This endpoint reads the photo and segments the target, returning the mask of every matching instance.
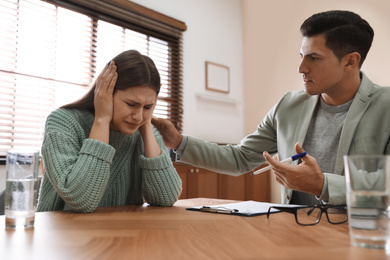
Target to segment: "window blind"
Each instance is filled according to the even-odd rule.
[[[104,0],[98,2],[91,0],[73,1],[3,0],[0,5],[0,156],[4,156],[7,150],[12,148],[29,149],[27,148],[39,149],[42,141],[45,120],[49,113],[58,107],[76,100],[84,94],[109,60],[124,50],[135,49],[153,59],[160,73],[162,85],[154,115],[171,120],[181,132],[182,124],[182,69],[181,52],[182,32],[186,29],[185,24],[130,2],[119,0],[112,1]]]

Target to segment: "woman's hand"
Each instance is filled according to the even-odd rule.
[[[139,128],[139,131],[142,137],[144,144],[145,153],[145,157],[152,158],[157,157],[161,155],[161,150],[155,138],[153,128],[152,121],[152,115],[151,117],[146,119],[144,124]],[[154,106],[152,109],[154,110],[155,104]],[[157,103],[157,98],[156,101]]]
[[[117,79],[118,75],[116,71],[116,65],[112,60],[103,70],[99,76],[96,82],[94,101],[95,115],[95,120],[103,121],[110,123],[112,119],[113,113],[113,93],[114,89]]]
[[[114,89],[118,76],[115,64],[112,60],[103,70],[99,76],[97,80],[94,94],[94,99],[95,117],[93,125],[90,133],[89,138],[95,139],[109,144],[109,129],[110,125],[113,115],[113,95]]]
[[[151,122],[151,118],[149,119],[147,119],[142,126],[139,127],[139,132],[140,132],[142,137],[145,138],[146,136],[150,131],[151,129],[153,132],[153,126]]]

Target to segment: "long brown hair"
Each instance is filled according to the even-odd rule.
[[[147,56],[141,54],[135,50],[129,50],[121,53],[112,59],[117,67],[118,78],[114,90],[114,94],[116,90],[124,90],[131,87],[140,86],[150,87],[155,90],[158,95],[160,88],[160,75],[152,59]],[[94,92],[97,84],[94,82],[90,90],[82,97],[78,100],[69,104],[62,106],[62,108],[68,108],[87,109],[94,113]]]

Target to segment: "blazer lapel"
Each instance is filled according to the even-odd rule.
[[[300,142],[302,146],[303,145],[311,120],[313,116],[314,111],[319,98],[319,95],[315,95],[317,96],[312,96],[308,99],[307,99],[302,107],[302,109],[297,126],[294,137],[293,141],[294,145],[292,145],[292,149],[291,154],[295,153],[294,146],[295,148],[295,142]]]
[[[363,74],[361,86],[359,87],[358,91],[355,96],[345,120],[343,129],[340,138],[335,167],[335,171],[334,173],[342,175],[344,170],[343,156],[348,154],[353,138],[357,126],[368,107],[369,107],[371,100],[370,96],[374,89],[373,87],[373,83]]]

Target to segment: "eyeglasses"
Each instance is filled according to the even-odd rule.
[[[317,205],[315,206],[289,207],[277,206],[271,206],[267,213],[267,220],[269,217],[272,209],[276,209],[280,211],[294,214],[297,224],[306,226],[318,224],[320,220],[323,212],[324,214],[325,212],[328,222],[332,224],[339,224],[344,223],[348,220],[347,209],[347,205]]]

